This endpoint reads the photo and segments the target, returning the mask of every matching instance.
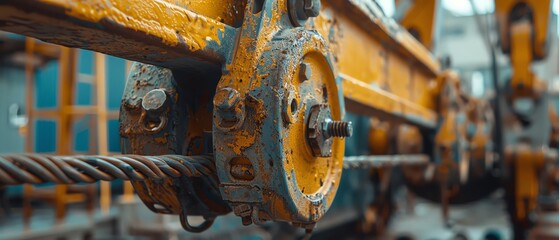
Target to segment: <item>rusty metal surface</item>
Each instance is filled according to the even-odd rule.
[[[346,101],[345,105],[348,111],[392,121],[402,121],[428,129],[433,129],[436,125],[436,97],[432,92],[432,86],[436,77],[440,71],[439,63],[427,50],[401,27],[392,20],[383,15],[377,5],[369,1],[328,1],[323,4],[323,9],[320,15],[311,21],[309,28],[317,30],[327,41],[334,57],[337,77],[342,79],[342,87]]]
[[[217,20],[194,13],[181,4],[173,3],[178,1],[105,0],[87,1],[66,1],[62,0],[46,1],[30,1],[1,1],[0,6],[0,29],[33,37],[49,42],[71,47],[88,49],[132,60],[170,67],[195,67],[209,63],[216,64],[224,61],[228,53],[230,41],[235,33],[233,28]]]
[[[330,109],[332,121],[342,121],[345,109],[343,96],[364,106],[367,114],[400,120],[432,130],[436,127],[435,101],[428,88],[439,71],[438,62],[413,38],[379,13],[378,7],[370,2],[345,1],[330,1],[317,18],[307,20],[307,29],[316,29],[319,33],[293,27],[292,21],[284,21],[290,13],[286,1],[248,1],[242,14],[236,9],[233,18],[223,18],[224,24],[215,15],[227,8],[181,4],[177,1],[97,1],[85,2],[61,1],[5,1],[0,6],[2,29],[69,46],[85,48],[151,64],[137,64],[132,68],[123,98],[120,118],[124,152],[144,155],[165,154],[193,155],[215,150],[216,165],[220,182],[220,197],[216,194],[215,206],[200,212],[208,215],[225,212],[230,207],[246,221],[281,220],[311,226],[325,213],[334,198],[342,169],[344,139],[332,139],[331,156],[315,157],[309,150],[306,132],[310,108],[318,104],[325,104]],[[180,202],[186,196],[176,197],[177,186],[189,187],[180,182],[166,180],[133,183],[143,201],[155,211],[181,213]],[[349,56],[355,53],[363,61],[374,61],[379,64],[367,66],[365,70],[352,65]],[[358,36],[365,36],[371,47],[361,48],[356,44]],[[377,102],[354,96],[383,95]],[[341,84],[349,81],[345,76],[355,77],[358,84]],[[308,7],[307,17],[315,16],[315,9]],[[349,12],[343,13],[333,11],[337,5]],[[368,49],[376,54],[362,55],[362,49]],[[203,135],[207,131],[213,131],[213,139]],[[156,204],[163,205],[162,209],[153,208]],[[335,29],[351,31],[343,34]],[[374,83],[379,84],[379,91],[375,90]],[[228,205],[221,203],[221,195]],[[238,24],[241,15],[243,24]],[[367,31],[370,26],[374,34]]]
[[[226,129],[214,124],[214,144],[216,151],[216,163],[219,170],[223,196],[237,209],[236,214],[251,222],[259,222],[266,219],[273,219],[308,224],[316,222],[327,210],[333,199],[342,168],[343,140],[333,139],[332,157],[314,157],[306,143],[305,129],[311,107],[319,103],[327,104],[331,111],[333,120],[341,120],[340,97],[328,58],[327,49],[320,35],[300,29],[287,30],[275,32],[273,27],[259,29],[262,25],[248,24],[243,32],[252,33],[261,33],[253,41],[241,42],[241,50],[237,52],[232,70],[242,70],[223,75],[217,88],[231,87],[236,89],[245,103],[245,119],[236,129]],[[238,164],[235,159],[240,156],[245,156],[254,171],[254,178],[250,182],[234,177],[228,173]],[[265,3],[260,16],[253,15],[250,21],[270,21],[263,25],[273,26],[281,23],[273,11],[283,4],[269,1]],[[304,74],[299,74],[303,62],[309,63],[312,72],[309,80]],[[266,63],[248,71],[242,71],[247,62]],[[222,115],[219,109],[215,109],[214,117],[219,119]]]
[[[258,14],[264,4],[260,1],[250,1],[249,5],[242,1],[213,1],[204,5],[194,1],[185,4],[181,1],[141,1],[133,0],[121,1],[98,0],[74,4],[70,1],[5,1],[0,4],[0,28],[5,30],[39,38],[46,41],[73,47],[85,48],[133,60],[171,68],[206,68],[207,64],[228,64],[233,58],[233,50],[241,46],[244,40],[236,42],[236,39],[253,38],[259,34],[240,33],[233,26],[238,26],[248,6],[255,9],[252,14]],[[425,94],[430,78],[437,74],[439,67],[437,60],[406,32],[382,15],[376,5],[367,2],[347,1],[331,1],[326,3],[321,13],[311,25],[326,37],[335,56],[335,64],[339,69],[340,73],[366,83],[384,79],[379,86],[390,94],[395,94],[398,102],[411,100],[411,109],[428,108],[424,110],[400,113],[398,109],[391,108],[388,114],[397,118],[427,119],[421,120],[432,127],[433,112],[428,111],[433,108],[431,97]],[[361,61],[371,61],[378,64],[356,68],[351,62],[357,58]],[[358,98],[358,104],[365,104],[367,109],[382,108],[380,104],[373,104]],[[351,98],[353,92],[364,90],[368,93],[375,93],[374,89],[366,88],[343,92]],[[276,18],[287,11],[280,12],[286,6],[282,3],[274,10]],[[368,46],[363,49],[356,45],[359,36]],[[279,29],[274,29],[272,24],[266,27],[268,33],[275,33]],[[362,49],[379,53],[363,55]],[[348,12],[333,11],[334,7],[340,7]],[[410,73],[404,76],[401,71],[404,66]],[[365,32],[368,27],[374,29],[373,34]],[[339,29],[352,32],[342,33]],[[243,24],[249,24],[246,17]],[[364,111],[369,114],[375,114],[369,111]],[[255,65],[247,61],[247,65]]]
[[[132,66],[121,105],[120,131],[124,153],[142,155],[190,155],[213,154],[214,159],[209,160],[216,169],[214,173],[193,179],[178,177],[142,181],[134,179],[133,184],[141,199],[154,212],[180,214],[184,228],[193,231],[201,231],[210,226],[215,217],[232,211],[242,219],[243,224],[260,223],[267,220],[286,221],[311,230],[331,206],[338,188],[343,168],[366,168],[396,164],[409,166],[403,173],[420,192],[435,188],[435,199],[445,204],[457,199],[466,202],[486,196],[496,187],[490,184],[478,191],[472,185],[494,180],[492,174],[493,148],[490,135],[495,125],[488,113],[489,103],[464,95],[456,72],[442,69],[436,58],[407,31],[385,16],[373,1],[341,0],[322,1],[305,0],[251,1],[213,0],[204,5],[197,1],[161,0],[150,1],[130,0],[93,0],[89,1],[51,0],[10,0],[0,3],[0,29],[23,34],[58,44],[89,49],[141,62]],[[370,145],[380,138],[381,142],[370,150],[387,154],[413,154],[343,159],[345,138],[333,138],[329,135],[348,136],[349,123],[343,122],[346,111],[391,122],[387,131],[372,134]],[[532,149],[549,143],[549,116],[545,115],[547,96],[542,93],[532,115],[515,122],[507,136],[511,145],[530,139]],[[202,215],[208,220],[201,227],[188,225],[187,215]],[[518,129],[524,121],[533,117],[533,125]],[[531,32],[521,28],[524,39]],[[501,99],[506,109],[510,99]],[[522,76],[532,76],[527,72],[516,71]],[[516,67],[526,62],[514,61]],[[536,43],[541,41],[536,30]],[[515,52],[521,57],[528,52]]]
[[[120,125],[123,152],[142,155],[169,154],[189,155],[208,154],[213,153],[212,138],[207,131],[211,130],[211,101],[217,75],[214,71],[203,74],[188,74],[184,72],[145,64],[135,63],[132,67],[126,84],[121,106]],[[196,178],[187,178],[183,177],[146,181],[132,181],[133,185],[140,198],[149,209],[157,213],[174,214],[180,215],[181,223],[186,230],[194,232],[200,232],[211,226],[215,217],[229,213],[231,209],[219,194],[219,182],[215,171],[208,175]],[[187,220],[190,215],[203,216],[206,220],[201,226],[191,226]],[[207,81],[195,81],[198,77]],[[210,163],[215,167],[215,162],[213,158]],[[215,79],[214,83],[209,79]]]
[[[346,0],[332,0],[327,2],[333,9],[325,10],[327,16],[329,10],[337,14],[333,15],[340,18],[347,18],[351,20],[353,24],[357,24],[356,27],[371,31],[367,34],[370,38],[372,33],[374,33],[374,38],[381,41],[386,41],[386,48],[399,54],[406,59],[411,60],[417,65],[417,68],[435,73],[440,70],[440,65],[428,50],[410,34],[404,30],[394,21],[383,14],[381,9],[372,1]],[[353,28],[353,26],[345,25],[343,30]],[[316,20],[320,20],[322,16],[329,17],[323,15]],[[358,44],[360,42],[356,41],[354,43]],[[342,19],[337,20],[341,23]],[[362,35],[358,33],[356,36]],[[348,37],[351,36],[343,34]],[[323,35],[328,36],[328,34]]]

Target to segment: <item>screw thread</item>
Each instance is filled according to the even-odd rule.
[[[351,136],[353,131],[352,124],[351,122],[339,121],[331,121],[328,125],[327,132],[328,130],[328,135],[332,137],[349,137]]]

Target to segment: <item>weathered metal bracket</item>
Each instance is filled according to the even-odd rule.
[[[341,174],[343,155],[343,139],[333,139],[332,157],[314,157],[305,139],[306,124],[312,106],[324,102],[329,104],[333,120],[341,120],[343,97],[339,83],[334,76],[334,68],[331,62],[329,49],[320,35],[302,28],[294,28],[280,16],[287,16],[285,1],[265,1],[261,12],[255,15],[249,8],[245,14],[245,23],[241,32],[241,39],[231,65],[227,66],[217,88],[217,93],[224,91],[232,94],[217,94],[214,103],[227,102],[222,96],[229,96],[229,102],[234,103],[242,101],[244,116],[233,118],[243,122],[234,124],[234,128],[219,126],[224,114],[223,109],[214,108],[214,140],[216,164],[221,185],[220,189],[223,197],[233,207],[236,214],[242,217],[245,224],[258,223],[267,220],[277,220],[293,222],[303,226],[311,226],[322,217],[329,207],[334,197]],[[313,70],[310,77],[303,72],[308,66]]]
[[[210,89],[205,96],[203,89],[207,89],[206,83],[198,84],[194,82],[189,83],[190,90],[184,89],[175,78],[185,77],[179,72],[174,72],[168,69],[149,65],[136,63],[132,66],[122,101],[120,123],[123,152],[142,155],[156,154],[179,154],[183,155],[208,154],[208,158],[212,159],[213,147],[206,142],[211,142],[211,136],[204,133],[212,123],[198,124],[195,119],[202,120],[205,115],[209,116],[211,108],[196,110],[196,101],[208,101],[213,94]],[[170,178],[158,181],[132,182],[140,198],[150,210],[158,213],[173,214],[180,214],[184,229],[199,233],[209,227],[216,216],[226,214],[231,211],[227,203],[222,200],[218,189],[219,185],[214,165],[203,165],[193,162],[195,168],[201,170],[201,176]],[[199,226],[191,226],[187,220],[187,215],[195,215],[204,216],[207,221]],[[198,94],[191,93],[196,90],[200,90]],[[166,119],[165,125],[161,119]]]

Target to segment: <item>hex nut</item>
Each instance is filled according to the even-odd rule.
[[[330,110],[327,104],[320,104],[312,107],[310,111],[308,123],[307,128],[307,139],[308,143],[312,150],[314,156],[319,157],[330,157],[332,154],[332,150],[333,138],[327,136],[323,130],[323,125],[327,120],[332,118]]]

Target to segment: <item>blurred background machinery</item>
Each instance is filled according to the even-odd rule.
[[[0,133],[0,194],[2,210],[0,238],[12,239],[77,238],[281,238],[494,239],[559,239],[553,224],[557,224],[557,172],[556,167],[559,124],[554,104],[557,86],[557,21],[552,1],[522,0],[471,1],[401,0],[395,1],[309,0],[216,0],[200,1],[138,0],[48,1],[8,0],[0,3],[1,54],[0,101]]]

